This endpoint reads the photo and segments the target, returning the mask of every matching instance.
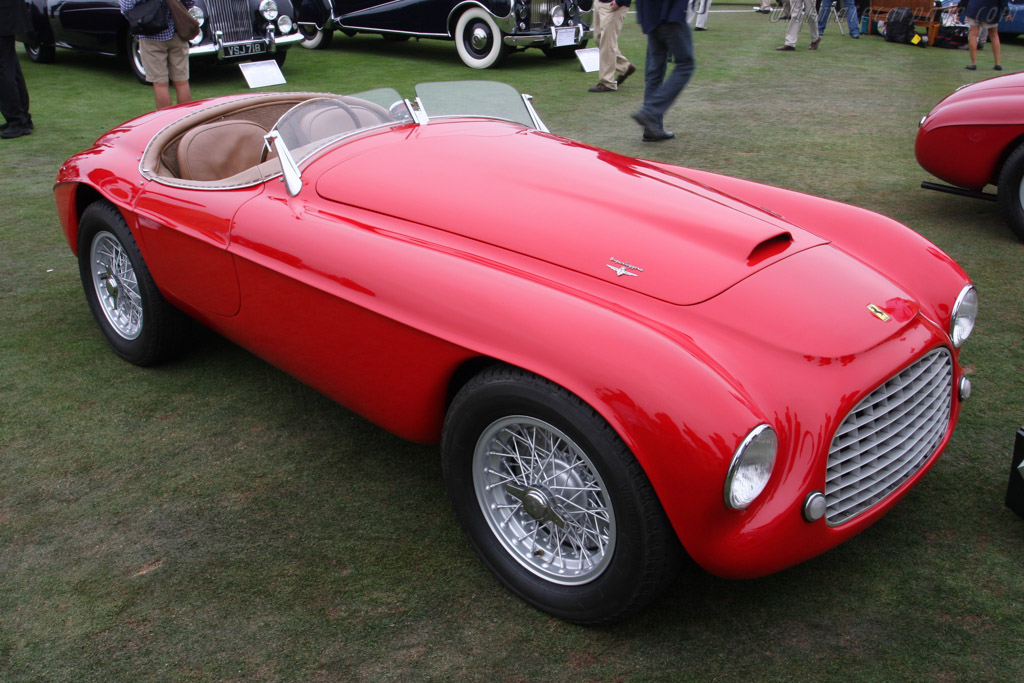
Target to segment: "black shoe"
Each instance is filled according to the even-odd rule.
[[[636,69],[635,65],[631,64],[630,65],[627,70],[619,76],[617,77],[616,81],[618,85],[623,84],[628,77],[635,73]]]
[[[973,64],[965,66],[965,69],[974,71],[975,70],[977,69],[977,66]]]
[[[595,93],[615,92],[616,90],[607,86],[603,83],[598,83],[598,84],[588,89],[588,92]]]
[[[9,125],[0,132],[0,138],[5,139],[11,139],[31,134],[32,129],[26,126],[13,126]]]
[[[777,46],[776,51],[796,51],[796,48],[794,46],[784,45],[782,46],[778,47]]]
[[[661,130],[653,130],[645,128],[642,138],[642,142],[658,142],[676,138],[673,132]]]
[[[706,31],[709,30],[705,27],[695,27],[694,30],[697,31]]]
[[[653,131],[657,131],[662,129],[662,125],[642,109],[632,112],[631,116],[635,121],[645,129],[645,134],[648,130]]]
[[[1003,70],[1003,67],[1001,65],[997,64],[992,68],[995,70],[999,71]]]

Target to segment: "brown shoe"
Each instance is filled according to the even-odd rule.
[[[592,87],[588,89],[588,92],[594,93],[615,92],[616,90],[608,86],[603,83],[598,83],[597,85]]]
[[[793,46],[788,45],[784,45],[779,47],[778,48],[777,46],[776,51],[794,51],[797,49]]]
[[[623,84],[628,77],[635,73],[636,69],[635,65],[631,64],[626,71],[617,77],[616,81],[618,85]]]
[[[821,41],[820,37],[811,42],[811,43],[809,47],[809,50],[817,50],[819,45]]]

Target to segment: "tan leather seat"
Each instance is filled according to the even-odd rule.
[[[207,181],[228,178],[259,164],[265,136],[268,132],[259,125],[247,120],[223,120],[198,126],[183,135],[177,151],[181,179]]]

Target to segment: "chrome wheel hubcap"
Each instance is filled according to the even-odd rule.
[[[143,319],[143,312],[140,293],[136,275],[127,254],[115,236],[107,232],[101,232],[93,239],[90,256],[91,270],[94,287],[100,307],[105,317],[118,335],[127,340],[134,340],[141,334]]]
[[[512,416],[496,421],[485,430],[478,441],[473,460],[474,485],[479,503],[490,528],[506,550],[525,568],[537,576],[556,583],[568,585],[588,583],[598,577],[610,563],[615,544],[615,521],[606,486],[586,453],[567,435],[546,422],[525,416]]]
[[[470,37],[470,43],[475,51],[482,52],[487,48],[490,41],[490,35],[484,26],[477,26],[472,31]]]

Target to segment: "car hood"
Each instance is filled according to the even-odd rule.
[[[652,164],[502,122],[457,120],[379,133],[341,145],[315,166],[326,167],[316,180],[316,192],[325,199],[424,224],[589,275],[674,304],[687,305],[705,301],[775,263],[826,241],[766,210],[751,205]]]

